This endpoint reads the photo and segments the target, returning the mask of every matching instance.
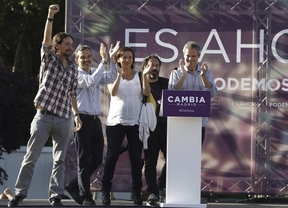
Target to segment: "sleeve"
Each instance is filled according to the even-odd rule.
[[[168,90],[174,90],[174,86],[178,81],[180,78],[178,71],[179,73],[179,69],[176,70],[173,70],[170,75],[168,85]]]
[[[72,97],[76,97],[77,96],[76,92],[78,83],[77,79],[77,75],[74,77],[76,77],[72,84],[72,86],[70,92],[70,96]],[[77,69],[76,72],[77,73],[78,73]]]
[[[211,98],[215,97],[217,93],[217,89],[214,79],[213,75],[211,70],[209,69],[207,72],[206,77],[207,75],[207,78],[212,85],[212,88],[208,89],[207,87],[206,89],[211,91]]]
[[[102,76],[100,80],[100,84],[108,84],[112,83],[116,80],[118,71],[117,72],[116,64],[110,64],[110,69],[109,71],[105,71]]]
[[[56,58],[52,55],[54,54],[56,54],[52,52],[52,45],[48,46],[47,46],[42,43],[41,50],[40,48],[41,60],[41,64],[39,74],[39,82],[41,83],[43,79],[43,76],[47,68],[48,67],[44,67],[51,62],[52,62],[53,58],[55,60]]]
[[[87,88],[98,85],[102,77],[105,67],[105,65],[101,63],[100,63],[98,67],[93,73],[92,75],[80,73],[78,73],[78,88]]]
[[[52,45],[47,46],[42,43],[41,52],[40,50],[41,58],[41,62],[48,63],[52,56]]]

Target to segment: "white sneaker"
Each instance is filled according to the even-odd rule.
[[[149,195],[147,200],[146,203],[147,206],[158,207],[159,207],[159,196],[152,193],[152,194]]]

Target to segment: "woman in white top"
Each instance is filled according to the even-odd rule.
[[[121,145],[126,135],[129,146],[129,155],[131,166],[132,186],[133,200],[135,205],[142,205],[141,188],[142,190],[142,166],[141,162],[142,148],[142,143],[139,139],[139,133],[138,129],[139,125],[139,119],[142,102],[143,94],[147,96],[150,94],[150,87],[147,76],[142,76],[142,89],[141,84],[137,71],[134,70],[134,64],[135,60],[134,53],[129,47],[121,47],[116,54],[116,58],[117,64],[120,69],[117,77],[114,83],[108,85],[108,88],[111,95],[110,107],[106,123],[107,147],[107,153],[102,181],[102,203],[105,205],[110,205],[110,193],[112,185],[112,181],[117,161],[121,152]],[[151,63],[144,69],[143,74],[147,74],[151,69],[152,64]]]

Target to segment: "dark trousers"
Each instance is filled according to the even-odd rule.
[[[106,158],[102,180],[102,192],[110,193],[112,185],[112,181],[117,161],[121,152],[122,143],[126,135],[129,147],[129,157],[131,165],[132,189],[133,193],[140,193],[142,188],[142,169],[141,158],[143,145],[139,138],[139,134],[138,125],[130,126],[124,126],[119,124],[115,126],[106,126],[107,144],[107,153]]]
[[[166,187],[166,161],[164,165],[163,165],[161,173],[157,184],[157,163],[160,149],[165,159],[166,160],[167,140],[167,125],[165,124],[157,124],[156,128],[154,132],[150,132],[150,136],[148,139],[148,149],[144,150],[145,164],[145,173],[146,185],[147,185],[146,189],[149,194],[153,193],[157,195],[159,194],[159,189],[162,189]]]
[[[202,129],[202,135],[201,133],[202,139],[202,145],[203,145],[205,138],[205,126],[203,126]]]
[[[76,132],[75,141],[76,150],[77,154],[77,160],[78,166],[77,170],[78,172],[78,176],[66,185],[74,189],[79,188],[79,194],[84,201],[86,197],[87,198],[91,198],[92,196],[90,189],[90,177],[98,167],[102,164],[103,156],[103,152],[104,140],[102,128],[101,121],[98,117],[91,116],[83,114],[79,114],[82,122],[82,127],[80,131]]]

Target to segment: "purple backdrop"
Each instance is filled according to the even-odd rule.
[[[95,63],[95,68],[101,59],[98,52],[100,42],[104,42],[108,46],[120,39],[122,46],[129,46],[135,51],[136,61],[136,68],[138,70],[142,59],[151,53],[157,53],[162,58],[161,76],[169,77],[170,73],[177,64],[179,59],[183,58],[182,51],[183,45],[191,39],[204,47],[199,62],[206,61],[213,72],[218,90],[218,94],[212,101],[211,116],[206,131],[206,139],[203,145],[202,164],[202,190],[213,192],[257,192],[285,194],[288,181],[287,157],[286,157],[288,141],[287,132],[287,109],[288,105],[286,93],[288,89],[287,74],[288,51],[287,42],[287,23],[288,15],[271,11],[269,16],[271,23],[268,29],[259,27],[256,23],[258,16],[252,13],[234,10],[229,5],[220,12],[207,11],[202,13],[197,12],[197,6],[201,8],[201,2],[193,8],[188,1],[175,1],[175,5],[168,1],[150,1],[140,9],[139,1],[105,1],[90,6],[88,1],[78,1],[87,3],[71,5],[76,10],[80,8],[81,12],[81,30],[79,42],[92,46]],[[119,159],[113,183],[113,191],[130,191],[131,185],[129,160],[125,152]],[[269,176],[269,183],[274,182],[266,191],[258,188],[253,190],[253,185],[262,180],[257,167],[261,167],[268,156],[270,162],[262,172]],[[107,88],[102,86],[102,113],[101,118],[104,126],[109,107],[109,95]],[[263,153],[263,160],[259,160],[261,152],[257,152],[258,138],[261,134],[267,141],[265,149],[269,148],[269,153]],[[99,189],[101,185],[100,181],[102,167],[100,167],[91,180],[93,189]],[[69,158],[67,180],[75,173],[75,167]],[[266,104],[264,111],[259,112],[259,105],[263,104],[263,94],[265,94]],[[265,61],[269,61],[268,67],[259,74],[259,66],[265,65]],[[159,171],[163,163],[162,154],[159,158]],[[243,6],[248,12],[252,5],[247,3]],[[258,129],[266,124],[266,131],[262,133]],[[67,28],[70,33],[76,33],[73,28]],[[73,151],[68,154],[73,155]]]

